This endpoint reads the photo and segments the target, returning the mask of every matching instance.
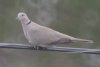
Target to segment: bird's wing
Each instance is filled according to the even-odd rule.
[[[36,30],[32,30],[30,33],[31,37],[30,36],[31,40],[35,40],[31,42],[38,42],[40,44],[58,44],[71,43],[71,39],[75,37],[73,37],[69,36],[56,31],[47,27],[41,26],[37,26],[37,29]]]

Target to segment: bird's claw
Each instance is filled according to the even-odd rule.
[[[33,46],[33,49],[36,50],[46,50],[48,48],[41,46]]]

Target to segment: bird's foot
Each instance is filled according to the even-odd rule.
[[[36,50],[46,50],[48,48],[41,46],[33,46],[33,49]]]

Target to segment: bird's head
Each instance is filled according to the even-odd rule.
[[[22,22],[29,22],[29,19],[26,13],[22,12],[19,12],[17,16],[17,19]]]

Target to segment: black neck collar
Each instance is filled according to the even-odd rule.
[[[31,19],[27,24],[28,26],[31,22]]]

